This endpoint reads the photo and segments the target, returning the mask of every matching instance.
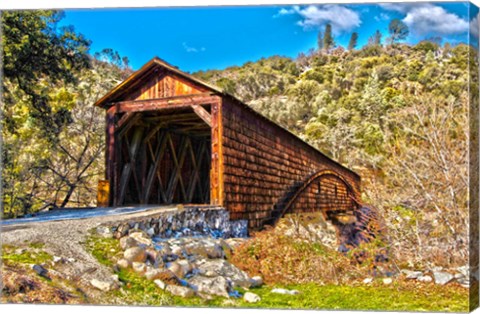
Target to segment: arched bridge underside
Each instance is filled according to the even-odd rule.
[[[326,219],[336,223],[339,217],[353,217],[360,206],[358,202],[358,192],[350,185],[348,181],[339,174],[331,170],[322,170],[313,173],[304,180],[293,184],[277,203],[275,204],[270,216],[263,222],[268,225],[275,225],[281,217],[288,213],[311,212],[321,212]]]

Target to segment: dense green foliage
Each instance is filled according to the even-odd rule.
[[[230,82],[228,91],[249,103],[254,109],[293,132],[329,156],[362,175],[363,198],[381,209],[390,228],[391,243],[401,260],[417,263],[449,265],[466,263],[467,253],[468,198],[467,187],[468,111],[468,83],[471,78],[468,69],[477,65],[471,63],[477,51],[463,44],[452,47],[446,43],[442,48],[437,42],[425,40],[413,46],[401,44],[381,46],[381,35],[376,33],[369,44],[359,50],[349,51],[339,48],[330,51],[313,51],[308,55],[301,54],[297,59],[276,56],[219,71],[199,72],[194,75],[224,87],[224,82]]]
[[[2,14],[3,38],[2,36],[4,75],[2,82],[4,103],[2,126],[3,146],[3,169],[2,173],[3,189],[3,214],[7,217],[37,211],[47,207],[62,207],[74,204],[82,206],[91,205],[95,197],[96,181],[103,171],[102,156],[104,148],[102,112],[92,107],[93,102],[125,78],[126,64],[117,54],[108,49],[92,58],[88,53],[89,42],[71,27],[58,28],[58,23],[64,15],[61,11],[7,11]]]

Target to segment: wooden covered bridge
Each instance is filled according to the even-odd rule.
[[[94,104],[105,109],[107,118],[106,131],[106,178],[110,185],[109,206],[141,204],[209,204],[222,206],[229,210],[232,219],[248,219],[250,228],[258,228],[266,224],[272,224],[287,211],[292,212],[321,211],[330,219],[339,213],[351,213],[357,209],[360,189],[360,176],[329,158],[285,129],[259,114],[236,98],[182,71],[158,58],[154,58],[123,82]]]

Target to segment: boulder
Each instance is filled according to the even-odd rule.
[[[163,258],[155,249],[151,248],[147,248],[145,252],[146,252],[146,260],[152,265],[154,265],[160,259],[161,259],[163,263]]]
[[[118,227],[116,232],[115,233],[115,238],[119,239],[127,235],[130,228],[131,227],[127,224],[123,224]]]
[[[125,250],[124,254],[124,258],[131,263],[135,262],[139,262],[144,263],[146,260],[146,254],[145,249],[144,249],[140,247],[133,247],[126,250]]]
[[[133,262],[132,265],[132,269],[136,272],[142,275],[146,273],[147,269],[147,267],[145,263],[139,262]]]
[[[198,243],[191,243],[187,245],[186,245],[184,249],[185,249],[185,253],[188,255],[197,255],[205,257],[207,257],[207,251],[204,245],[202,245]]]
[[[258,276],[255,276],[250,279],[251,283],[251,288],[259,287],[263,285],[263,281],[262,277]]]
[[[295,295],[299,294],[299,291],[297,290],[291,290],[279,288],[276,288],[271,290],[271,293],[284,294],[291,295]]]
[[[252,303],[256,303],[262,300],[261,299],[258,295],[257,295],[253,293],[249,292],[246,292],[243,298],[245,302]]]
[[[111,228],[106,226],[100,226],[98,227],[97,228],[97,234],[104,238],[113,238],[114,236],[114,235]]]
[[[107,292],[113,290],[117,288],[116,284],[112,281],[103,281],[96,279],[92,279],[90,282],[91,285],[96,288],[102,291]]]
[[[214,295],[226,297],[229,297],[228,291],[230,289],[228,281],[223,277],[219,276],[215,277],[193,276],[188,282],[191,287],[196,291],[202,294]]]
[[[122,250],[126,250],[126,249],[138,246],[138,241],[133,238],[129,237],[130,236],[125,236],[120,239],[120,243],[119,243]]]
[[[434,279],[436,284],[443,285],[447,284],[449,282],[454,279],[454,276],[451,274],[446,272],[436,271],[434,272],[433,273]]]
[[[418,281],[423,282],[432,282],[432,280],[433,280],[431,276],[425,275],[426,276],[421,276],[417,278]]]
[[[180,246],[174,246],[171,248],[172,254],[179,256],[183,256],[183,248]]]
[[[184,277],[186,273],[185,273],[184,269],[180,264],[176,262],[173,262],[168,265],[168,270],[170,270],[176,277],[180,279]]]
[[[165,284],[162,280],[158,279],[154,280],[154,282],[160,289],[165,290],[167,286],[167,284]]]
[[[149,228],[146,232],[150,237],[152,237],[156,234],[155,229],[156,228],[153,227]]]
[[[43,266],[38,264],[34,264],[33,266],[32,264],[32,270],[38,275],[45,278],[49,278],[48,275],[48,270],[43,267]]]
[[[214,245],[205,247],[207,248],[206,249],[207,257],[211,259],[224,258],[225,255],[223,250],[221,246],[217,244]]]
[[[419,271],[402,270],[402,273],[404,273],[406,277],[406,279],[417,279],[419,277],[423,276],[423,272]]]
[[[192,272],[193,268],[192,264],[187,260],[178,260],[177,262],[182,268],[184,273],[187,274],[191,272]]]
[[[224,277],[232,283],[232,288],[238,287],[247,288],[247,289],[251,287],[251,282],[249,276],[243,271],[226,261],[222,259],[216,259],[214,260],[199,260],[196,262],[197,264],[199,274],[212,277],[220,276]]]
[[[178,286],[174,285],[168,285],[165,290],[173,295],[182,297],[186,298],[194,296],[194,291],[191,289],[187,287]]]
[[[142,231],[137,231],[133,232],[128,236],[136,240],[138,243],[148,247],[153,245],[152,239],[146,233]]]
[[[123,258],[117,261],[117,266],[121,269],[126,269],[130,267],[131,265],[131,263],[126,259]]]
[[[145,276],[147,280],[165,279],[171,277],[171,272],[167,270],[163,269],[162,270],[153,268],[150,268],[145,272]]]

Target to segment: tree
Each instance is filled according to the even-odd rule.
[[[368,46],[381,46],[382,38],[382,34],[379,30],[375,30],[377,31],[369,38],[368,42]]]
[[[349,52],[350,51],[354,50],[357,45],[358,38],[358,34],[357,32],[353,32],[350,39],[348,47]]]
[[[35,10],[33,11],[5,11],[2,15],[3,34],[2,43],[4,50],[3,60],[4,70],[4,78],[3,87],[5,94],[5,105],[13,105],[12,98],[15,90],[21,91],[28,100],[28,109],[30,113],[30,117],[33,121],[45,135],[53,138],[69,120],[68,113],[64,110],[52,110],[45,90],[58,82],[72,82],[76,79],[72,73],[76,70],[87,67],[89,62],[87,54],[89,43],[82,35],[75,33],[73,27],[58,27],[58,23],[63,17],[63,11],[49,11]],[[17,127],[8,112],[4,116],[6,127],[11,131]]]
[[[319,31],[317,37],[317,41],[318,51],[321,51],[323,49],[324,45],[323,39],[323,35],[321,31]]]
[[[398,19],[394,19],[390,22],[389,27],[390,38],[391,44],[392,44],[401,40],[405,40],[407,37],[409,33],[409,31],[408,27],[405,23]]]
[[[323,40],[323,46],[326,51],[328,51],[335,46],[334,38],[333,37],[332,32],[332,28],[331,24],[327,23],[325,27],[325,32]]]
[[[4,101],[2,137],[3,136],[3,158],[2,181],[4,193],[3,198],[4,210],[14,215],[18,212],[27,212],[35,208],[39,208],[34,196],[38,191],[40,182],[34,178],[42,172],[41,166],[52,153],[52,149],[58,141],[60,132],[72,121],[71,109],[75,102],[75,96],[61,88],[66,84],[74,85],[76,81],[75,73],[89,67],[88,47],[89,43],[82,35],[75,33],[73,27],[59,27],[58,23],[64,15],[61,11],[4,11],[1,18],[3,29],[2,39],[4,74],[2,82]]]

